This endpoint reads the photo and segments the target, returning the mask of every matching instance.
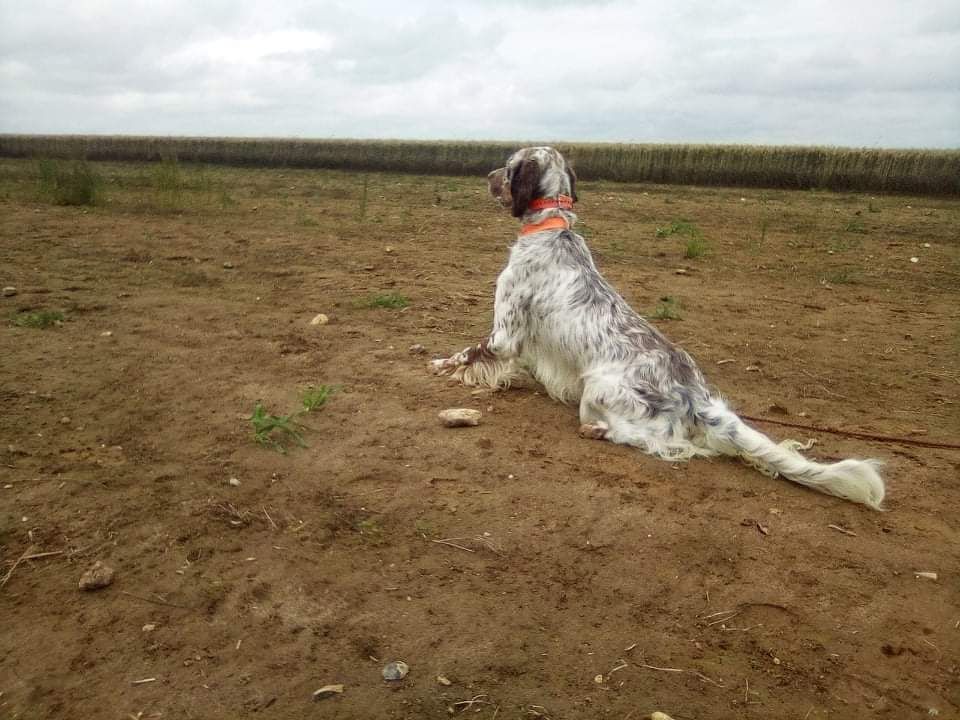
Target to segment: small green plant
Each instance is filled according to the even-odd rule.
[[[222,208],[225,209],[236,206],[237,202],[229,193],[226,189],[221,189],[220,192],[219,201]]]
[[[321,385],[316,387],[310,386],[301,394],[301,402],[303,407],[306,412],[311,412],[322,407],[333,394],[337,392],[338,388],[326,385]]]
[[[657,227],[655,231],[656,238],[665,238],[674,235],[679,235],[692,236],[701,233],[695,224],[689,221],[681,219],[672,221],[669,225],[662,227]]]
[[[366,518],[357,522],[355,526],[357,531],[363,536],[371,540],[376,541],[380,540],[383,532],[382,527],[376,518]]]
[[[829,249],[834,252],[842,252],[857,248],[860,246],[860,239],[853,237],[836,237],[831,238]]]
[[[298,213],[297,224],[303,227],[317,227],[320,223],[315,219],[307,215],[305,211],[301,208]]]
[[[81,159],[73,161],[66,169],[54,160],[41,158],[37,163],[39,194],[55,204],[68,206],[95,205],[98,201],[102,184],[101,178],[87,161]]]
[[[855,218],[848,221],[844,227],[844,232],[858,233],[865,234],[867,231],[863,222],[860,218]]]
[[[358,219],[362,222],[366,219],[368,196],[369,182],[369,176],[364,173],[363,178],[362,190],[359,204]]]
[[[709,251],[709,244],[698,227],[693,223],[684,219],[672,221],[669,225],[655,228],[655,237],[662,238],[678,235],[687,238],[684,254],[687,259],[694,259],[706,255]]]
[[[409,299],[402,295],[395,293],[379,294],[366,302],[367,307],[376,308],[402,309],[409,305]]]
[[[62,324],[65,320],[64,314],[58,311],[44,310],[32,312],[21,312],[13,317],[13,324],[20,327],[43,329]]]
[[[841,269],[830,271],[823,277],[822,282],[824,284],[836,285],[837,284],[850,284],[856,282],[855,271],[850,268],[841,268]]]
[[[680,312],[681,305],[679,300],[670,296],[663,296],[652,314],[652,318],[663,320],[678,320],[682,319]]]
[[[695,259],[706,255],[709,251],[709,245],[705,239],[702,236],[698,235],[697,236],[691,237],[687,240],[684,256],[689,259]]]
[[[182,208],[183,190],[183,183],[178,162],[176,156],[165,156],[155,168],[153,173],[154,185],[159,207],[170,210],[176,210]]]
[[[250,420],[254,430],[254,439],[257,443],[274,449],[282,453],[286,451],[286,441],[291,440],[301,447],[307,446],[300,432],[304,426],[294,419],[301,413],[297,412],[284,416],[276,416],[268,413],[261,402],[257,402]]]
[[[868,202],[868,212],[873,213],[878,213],[882,211],[879,206],[875,205],[872,200]]]

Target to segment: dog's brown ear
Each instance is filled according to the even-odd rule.
[[[540,167],[536,161],[524,159],[514,172],[511,179],[512,215],[519,218],[523,216],[529,204],[534,198],[540,184]]]
[[[570,196],[574,202],[578,202],[578,197],[576,191],[576,186],[577,178],[576,174],[572,168],[568,165],[566,165],[566,172],[569,180],[570,186]]]

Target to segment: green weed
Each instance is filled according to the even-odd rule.
[[[320,385],[316,387],[310,386],[301,394],[301,402],[303,407],[306,412],[311,412],[320,408],[324,405],[331,396],[337,392],[338,388],[326,385]]]
[[[847,232],[865,234],[867,231],[863,222],[863,221],[858,218],[854,218],[847,222],[843,229]]]
[[[681,305],[679,300],[670,296],[663,296],[652,314],[653,318],[661,320],[678,320],[682,319],[680,312]]]
[[[153,182],[158,204],[162,208],[168,210],[179,210],[182,206],[184,185],[178,162],[175,156],[162,157],[160,164],[153,169]]]
[[[65,317],[63,313],[58,311],[43,310],[32,312],[23,312],[14,316],[12,321],[14,325],[21,327],[42,329],[60,325],[65,321]]]
[[[258,444],[272,448],[282,453],[286,452],[286,442],[291,440],[301,447],[308,447],[301,434],[303,426],[295,420],[299,412],[292,413],[284,416],[276,416],[268,413],[261,403],[257,402],[250,420],[254,430],[254,439]]]
[[[697,235],[688,239],[685,250],[684,256],[689,259],[695,259],[706,255],[709,251],[709,245],[705,239],[701,236]]]
[[[409,302],[408,298],[400,294],[395,293],[379,294],[365,302],[366,307],[377,308],[401,309],[408,306]]]
[[[66,169],[56,161],[48,159],[39,159],[37,163],[39,194],[44,198],[58,205],[71,206],[96,205],[100,197],[102,182],[100,177],[86,160],[74,160]]]
[[[841,269],[830,271],[821,279],[824,284],[836,285],[839,284],[850,284],[856,282],[855,270],[848,268],[841,268]]]

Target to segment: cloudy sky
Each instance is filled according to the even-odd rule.
[[[960,147],[960,2],[956,0],[687,0],[456,0],[380,0],[237,2],[233,0],[0,0],[0,132],[194,135],[807,144],[902,147]]]

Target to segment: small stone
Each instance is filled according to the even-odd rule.
[[[604,678],[602,674],[599,674],[594,677],[594,681],[596,684],[600,684],[602,685],[604,681]]]
[[[100,333],[100,337],[112,337],[113,333],[112,331],[104,331]]]
[[[443,675],[439,675],[435,678],[439,684],[443,686],[449,686],[453,684],[448,678]]]
[[[142,632],[147,633],[155,631],[158,625],[151,623],[148,624],[145,624],[142,628]]]
[[[649,716],[649,720],[674,720],[669,716],[662,712],[656,711]]]
[[[426,353],[426,348],[421,344],[414,344],[409,347],[408,350],[410,353],[420,355]]]
[[[114,569],[104,564],[100,561],[96,561],[93,566],[82,575],[79,581],[79,589],[89,591],[103,588],[108,586],[112,583],[115,573]]]
[[[746,373],[747,372],[759,372],[760,368],[759,367],[754,365],[750,365],[745,368]]]
[[[224,269],[231,269],[235,268],[233,263],[229,261],[225,261],[222,265]]]
[[[476,426],[480,424],[481,412],[475,409],[461,408],[454,408],[441,411],[438,416],[442,425],[449,428],[459,427]]]
[[[384,251],[387,253],[392,253],[394,249],[392,246],[388,245],[386,247],[385,245]]]
[[[916,572],[915,574],[917,578],[922,578],[931,580],[936,581],[938,578],[938,574],[935,572],[929,572],[923,571],[925,572]]]
[[[344,684],[333,684],[324,686],[313,692],[312,696],[314,701],[321,700],[338,694],[342,694],[344,690]]]
[[[242,484],[241,483],[238,478],[234,477],[230,477],[228,481],[228,484],[233,487],[238,487]]]
[[[59,419],[60,424],[67,425],[71,423],[71,419],[67,416],[64,416]]]
[[[929,243],[923,243],[923,247],[926,248],[930,248],[931,246],[931,244]]]
[[[674,274],[677,275],[687,275],[689,271],[683,268],[679,268],[674,270]]]
[[[911,263],[917,263],[919,262],[919,258],[917,257],[911,257],[910,260]]]
[[[18,291],[17,291],[16,287],[12,286],[7,286],[2,289],[2,293],[4,297],[11,297],[16,295]]]
[[[404,661],[394,661],[385,665],[382,671],[383,679],[389,681],[395,681],[403,679],[409,673],[409,667]]]
[[[314,326],[325,325],[329,322],[329,317],[325,314],[322,313],[318,314],[310,321],[310,325]]]
[[[773,663],[776,665],[780,665],[781,664],[781,660],[777,657],[774,657],[773,659]]]

